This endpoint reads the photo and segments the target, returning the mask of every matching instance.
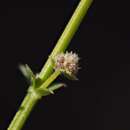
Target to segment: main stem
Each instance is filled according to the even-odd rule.
[[[78,28],[85,15],[93,0],[81,0],[79,4],[71,18],[65,29],[57,43],[50,56],[51,57],[52,57],[61,52],[64,52],[69,44],[71,40]],[[49,57],[43,68],[41,71],[41,73],[39,75],[40,78],[44,81],[49,77],[53,70],[53,68],[51,64],[51,60]]]
[[[8,126],[8,130],[21,130],[30,113],[37,102],[39,100],[33,96],[32,93],[27,93],[27,94],[22,103],[18,111],[12,121],[9,127]]]
[[[86,13],[92,2],[92,0],[81,0],[73,15],[70,20],[61,36],[52,52],[50,56],[51,57],[53,57],[57,54],[61,52],[64,52],[69,44],[71,40],[79,26]],[[27,94],[24,99],[18,111],[12,121],[9,127],[8,126],[8,130],[21,130],[30,113],[38,101],[38,98],[32,93],[27,93]],[[46,81],[51,74],[53,70],[53,69],[50,57],[49,59],[48,57],[48,59],[44,66],[39,75],[39,79],[40,77],[42,81]]]

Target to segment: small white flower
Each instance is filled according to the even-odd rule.
[[[65,53],[61,53],[56,56],[55,56],[54,60],[55,64],[54,68],[55,70],[59,69],[63,72],[71,76],[72,75],[76,75],[78,71],[79,67],[78,65],[79,59],[78,55],[75,53],[71,52],[67,52],[64,54]]]
[[[59,54],[54,58],[55,66],[54,68],[57,69],[63,69],[64,68],[63,65],[65,60],[64,55],[62,52],[61,54]]]

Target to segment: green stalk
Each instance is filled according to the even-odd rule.
[[[37,89],[32,87],[33,86],[29,87],[28,92],[23,101],[18,111],[12,121],[8,129],[9,130],[21,130],[21,128],[22,128],[30,113],[33,109],[33,108],[38,101],[40,98],[41,100],[42,95],[46,94],[43,92],[45,92],[44,90],[59,76],[61,72],[59,71],[55,71],[42,85],[38,88]],[[56,87],[55,89],[57,89]],[[53,91],[52,92],[53,94]]]
[[[71,18],[65,29],[57,43],[50,56],[51,57],[53,58],[55,55],[61,52],[64,52],[68,46],[71,40],[78,28],[85,15],[93,0],[81,0],[79,4]],[[53,68],[51,64],[51,60],[49,57],[48,59],[41,71],[41,73],[39,75],[40,78],[44,81],[49,77],[53,70]]]
[[[35,105],[38,101],[37,97],[36,99],[35,96],[32,96],[32,93],[28,93],[24,99],[20,107],[12,121],[9,127],[8,126],[8,130],[21,130],[30,113],[33,109]]]
[[[38,89],[42,89],[47,88],[58,76],[62,73],[58,70],[56,71],[43,83]]]
[[[41,71],[39,75],[39,78],[44,82],[42,86],[37,86],[34,90],[33,88],[29,89],[29,90],[22,103],[18,111],[12,121],[8,128],[8,130],[21,130],[30,113],[36,104],[42,96],[38,93],[37,92],[38,89],[47,88],[55,79],[60,73],[59,72],[55,72],[52,75],[53,69],[51,58],[52,58],[57,54],[61,52],[64,52],[69,44],[72,38],[79,26],[82,20],[86,13],[92,2],[92,0],[81,0],[72,17],[66,27],[60,38],[57,43],[50,56]]]

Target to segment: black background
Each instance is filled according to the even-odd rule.
[[[80,81],[69,81],[63,77],[59,79],[67,83],[68,87],[59,91],[54,95],[44,98],[35,108],[31,114],[23,130],[50,130],[54,129],[61,130],[103,130],[130,130],[130,35],[130,26],[129,1],[115,0],[95,0],[88,13],[70,44],[68,50],[72,50],[77,52],[81,58],[80,65],[82,68],[78,75]],[[68,21],[79,1],[77,0],[64,0],[60,1],[56,0],[42,3],[18,3],[18,8],[14,8],[13,3],[9,8],[1,9],[1,22],[2,20],[1,28],[2,36],[1,34],[0,51],[0,70],[1,74],[0,79],[0,129],[5,130],[13,117],[26,93],[27,87],[28,87],[26,81],[19,71],[18,66],[19,63],[28,64],[35,72],[39,72],[47,58]]]

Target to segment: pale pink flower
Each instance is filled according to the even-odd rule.
[[[55,65],[54,69],[56,70],[59,69],[63,72],[70,75],[76,75],[78,71],[79,67],[78,66],[79,58],[77,54],[72,52],[68,52],[64,53],[61,53],[56,56],[55,57],[54,59]]]

